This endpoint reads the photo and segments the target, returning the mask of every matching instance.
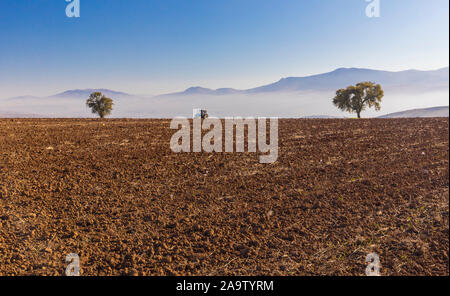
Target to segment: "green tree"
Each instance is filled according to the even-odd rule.
[[[340,109],[351,113],[354,112],[357,114],[358,118],[361,118],[361,112],[365,110],[368,106],[369,108],[374,107],[378,112],[381,108],[380,104],[384,95],[384,92],[379,84],[375,84],[371,82],[363,82],[356,84],[356,86],[350,86],[345,89],[339,89],[336,93],[336,95],[333,100],[333,104]]]
[[[102,118],[110,114],[113,109],[112,107],[114,103],[112,99],[106,97],[100,92],[95,92],[90,95],[90,96],[88,100],[87,99],[86,104],[92,111],[92,113],[97,114]]]

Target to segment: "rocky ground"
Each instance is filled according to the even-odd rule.
[[[279,159],[273,164],[260,164],[256,153],[176,154],[170,150],[169,141],[174,131],[169,129],[169,120],[1,119],[0,124],[0,275],[63,275],[66,267],[65,256],[70,253],[77,253],[81,259],[81,275],[365,275],[366,255],[375,251],[381,259],[381,275],[449,275],[449,119],[301,120],[280,120]]]

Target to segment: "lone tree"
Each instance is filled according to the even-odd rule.
[[[113,109],[112,107],[113,105],[113,100],[104,96],[101,92],[95,92],[90,95],[90,96],[88,100],[87,99],[86,104],[92,111],[92,113],[97,114],[102,118],[110,114]]]
[[[384,95],[384,92],[379,84],[375,84],[371,82],[363,82],[356,84],[356,86],[350,86],[345,89],[339,89],[336,93],[336,95],[333,100],[333,104],[343,111],[353,112],[357,113],[358,118],[361,118],[361,112],[365,110],[367,106],[368,108],[375,107],[375,110],[380,110],[381,108],[380,104]]]

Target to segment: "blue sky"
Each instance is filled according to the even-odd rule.
[[[339,67],[363,67],[387,70],[422,69],[435,69],[448,66],[449,38],[449,0],[381,0],[381,18],[368,18],[365,14],[366,0],[175,0],[81,0],[81,18],[67,18],[65,14],[66,0],[0,0],[0,98],[19,95],[50,95],[67,89],[84,88],[107,88],[139,94],[156,94],[180,90],[190,86],[249,88],[269,83],[288,76],[302,76],[330,71]]]

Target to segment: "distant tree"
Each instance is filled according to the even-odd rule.
[[[350,86],[345,89],[339,89],[336,93],[336,95],[333,100],[333,104],[343,111],[351,112],[355,112],[360,119],[361,117],[361,112],[368,108],[374,107],[377,111],[381,109],[380,104],[384,95],[384,92],[379,84],[375,84],[371,82],[362,82],[357,84],[354,86]]]
[[[100,92],[95,92],[90,95],[90,96],[88,100],[87,99],[86,104],[92,111],[92,113],[97,114],[102,118],[110,114],[113,109],[112,107],[114,103],[112,99],[106,97]]]

